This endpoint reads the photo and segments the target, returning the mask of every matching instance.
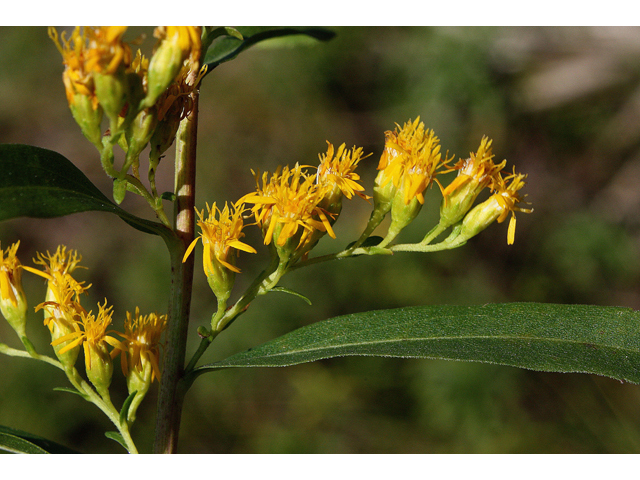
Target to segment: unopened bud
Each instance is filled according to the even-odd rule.
[[[83,134],[87,139],[99,149],[101,148],[102,136],[101,125],[103,114],[103,108],[99,105],[94,106],[91,97],[81,94],[76,94],[70,104],[70,108],[73,116],[76,122],[80,127]]]
[[[111,128],[113,129],[117,123],[118,118],[127,103],[129,90],[128,86],[127,75],[121,69],[112,74],[95,73],[94,78],[96,91],[96,95],[106,115],[111,121]],[[114,135],[118,132],[112,131],[111,134]]]
[[[87,377],[96,389],[97,392],[104,398],[109,398],[109,388],[111,383],[113,371],[113,364],[111,356],[104,343],[96,343],[86,342],[85,356],[88,352],[90,360],[86,364],[86,371]]]

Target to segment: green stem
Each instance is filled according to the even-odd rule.
[[[444,226],[440,223],[434,227],[424,238],[421,243],[421,244],[425,245],[429,244],[443,232],[448,228],[448,226]]]
[[[34,352],[36,351],[31,352],[15,349],[8,346],[6,344],[0,343],[0,352],[9,356],[28,358],[31,358],[48,363],[64,371],[64,368],[60,362],[52,358],[45,355],[40,355]]]
[[[77,369],[73,368],[68,370],[58,361],[45,355],[40,355],[36,353],[31,342],[27,342],[29,351],[20,350],[9,347],[5,344],[0,343],[0,353],[16,357],[30,358],[48,363],[63,371],[74,388],[86,399],[98,407],[112,422],[116,427],[122,436],[127,446],[128,453],[138,453],[137,449],[130,435],[128,425],[121,425],[119,417],[119,413],[113,405],[110,400],[106,400],[100,397],[95,391],[80,375]]]
[[[247,309],[250,303],[259,295],[267,293],[274,286],[284,273],[282,265],[279,261],[277,256],[273,256],[270,266],[258,275],[237,302],[227,310],[217,312],[212,320],[211,330],[208,335],[202,334],[202,339],[198,349],[194,354],[185,370],[185,377],[187,377],[195,367],[198,361],[210,345],[215,337],[234,320]],[[185,393],[191,384],[191,382],[188,378],[184,384]]]
[[[122,437],[126,445],[128,452],[137,455],[138,451],[129,432],[129,426],[127,422],[120,423],[120,414],[109,398],[104,398],[97,394],[95,390],[82,378],[76,368],[73,368],[65,371],[65,372],[71,384],[75,387],[77,391],[84,395],[84,398],[98,407],[110,420],[118,430]]]
[[[364,243],[367,239],[380,224],[383,220],[388,212],[389,211],[381,208],[374,208],[371,214],[367,225],[364,231],[358,240],[353,245],[350,250],[354,250]]]
[[[167,342],[164,357],[163,371],[158,398],[154,453],[176,453],[177,449],[182,407],[185,391],[179,386],[184,370],[194,265],[193,255],[182,262],[184,253],[194,238],[195,181],[198,111],[198,89],[191,93],[194,107],[190,115],[181,122],[176,138],[175,189],[176,198],[174,212],[175,232],[179,240],[172,245],[168,245],[171,257],[171,292],[169,304]]]

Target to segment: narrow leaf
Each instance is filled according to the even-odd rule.
[[[127,419],[130,406],[135,397],[138,391],[134,391],[128,396],[124,402],[120,412],[119,418],[120,424],[124,424],[125,423]]]
[[[309,305],[312,305],[312,302],[307,297],[300,293],[289,289],[284,287],[275,287],[270,290],[273,292],[280,292],[289,294],[297,297],[302,299],[304,301]]]
[[[62,454],[71,453],[79,453],[62,445],[35,435],[8,427],[4,426],[0,426],[0,450],[9,451],[15,453],[35,453],[39,454],[46,453]]]
[[[47,451],[30,442],[19,437],[3,433],[0,433],[0,449],[13,453],[34,454],[44,454],[48,453]]]
[[[56,387],[52,390],[57,391],[71,393],[79,396],[86,400],[88,397],[87,395],[76,390],[71,388],[63,387]]]
[[[18,217],[51,218],[86,211],[102,211],[114,213],[135,228],[146,233],[157,234],[165,237],[169,235],[169,229],[158,223],[136,217],[122,209],[109,200],[74,164],[57,152],[28,145],[10,144],[0,144],[0,217],[0,221]]]
[[[541,371],[591,373],[640,384],[640,312],[627,308],[575,305],[514,303],[477,306],[427,306],[368,312],[338,317],[298,329],[275,340],[215,363],[200,367],[193,372],[192,379],[203,372],[232,367],[278,367],[349,355],[444,359],[493,363]]]
[[[237,27],[236,31],[240,33],[243,38],[241,39],[236,36],[226,36],[219,38],[211,44],[205,55],[203,63],[207,65],[209,72],[219,65],[236,57],[237,55],[251,46],[263,41],[278,38],[301,35],[323,41],[328,41],[334,37],[335,33],[329,30],[322,28],[286,27]]]
[[[105,437],[106,437],[117,442],[118,443],[128,451],[128,448],[124,439],[120,433],[118,432],[113,431],[109,431],[105,432]]]

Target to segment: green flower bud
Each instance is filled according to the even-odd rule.
[[[112,129],[116,128],[118,117],[127,103],[129,90],[127,76],[122,69],[112,74],[95,73],[94,78],[96,95],[105,113],[110,120]],[[116,135],[117,132],[112,131],[110,135]]]
[[[110,353],[108,351],[105,344],[101,342],[97,343],[89,342],[85,342],[85,350],[86,371],[87,377],[101,397],[105,398],[109,398],[109,388],[111,383],[113,371],[113,364]],[[88,355],[89,360],[86,359]]]
[[[455,238],[456,243],[461,242],[465,242],[485,229],[500,217],[504,210],[495,194],[489,198],[489,199],[473,208],[463,219],[459,235]]]
[[[168,117],[157,123],[150,138],[151,152],[150,157],[159,159],[166,150],[173,144],[181,119],[178,117]]]
[[[374,213],[372,213],[372,218],[374,215],[378,218],[383,218],[391,210],[394,197],[397,191],[397,187],[393,183],[386,175],[385,170],[381,170],[376,177],[373,190],[374,209]]]
[[[201,27],[158,27],[154,33],[155,36],[161,39],[160,45],[151,58],[149,63],[147,96],[144,101],[144,107],[152,107],[156,101],[175,79],[183,66],[185,60],[189,59],[196,71],[198,67],[201,45]]]
[[[142,370],[138,370],[137,368],[130,368],[127,373],[126,381],[129,394],[136,392],[135,396],[130,405],[127,414],[127,419],[131,424],[135,421],[137,409],[145,397],[149,389],[152,382],[152,377],[153,369],[151,364],[145,357],[141,358],[142,364]]]
[[[76,322],[70,322],[65,319],[64,314],[45,319],[45,323],[49,329],[55,354],[64,367],[68,370],[75,366],[80,350],[80,344],[67,350],[67,346],[73,342],[70,340],[64,340],[60,342],[55,342],[59,339],[75,332],[73,326]],[[61,314],[60,309],[56,309]]]
[[[388,233],[384,243],[387,244],[395,238],[400,232],[403,229],[413,221],[421,210],[422,204],[416,196],[405,205],[404,194],[400,189],[396,194],[393,200],[391,208],[391,223],[389,227]]]
[[[155,113],[144,110],[137,115],[129,125],[125,134],[127,145],[127,163],[135,165],[138,165],[139,156],[151,139],[158,122]]]
[[[94,107],[91,97],[81,94],[76,94],[70,104],[70,108],[73,116],[76,122],[80,127],[83,134],[87,139],[99,149],[102,149],[102,136],[101,125],[103,114],[103,108],[99,105]]]

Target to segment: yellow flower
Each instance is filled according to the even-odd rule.
[[[201,230],[200,236],[195,239],[187,249],[184,256],[183,261],[190,255],[199,239],[203,242],[203,268],[210,287],[220,302],[224,302],[228,298],[233,287],[235,274],[241,272],[235,265],[235,260],[238,250],[256,254],[255,248],[240,241],[244,234],[242,230],[244,226],[242,214],[246,211],[241,200],[230,206],[226,203],[222,210],[218,209],[215,202],[211,208],[207,204],[208,216],[204,219],[204,209],[200,212],[196,209],[199,219],[197,223]]]
[[[45,300],[61,303],[64,296],[62,292],[70,289],[75,295],[75,300],[79,302],[79,295],[85,292],[91,285],[85,287],[83,282],[77,282],[70,274],[78,268],[86,268],[79,265],[83,257],[75,250],[67,250],[67,246],[59,245],[53,255],[48,251],[44,254],[38,252],[33,262],[44,267],[44,271],[37,270],[33,268],[25,266],[23,268],[46,279],[48,284]]]
[[[73,284],[73,280],[68,274],[61,277],[53,288],[56,296],[56,301],[47,301],[40,304],[36,307],[36,311],[42,309],[45,313],[44,325],[49,329],[55,353],[57,357],[66,368],[70,368],[75,365],[80,349],[79,345],[70,348],[66,348],[72,341],[68,336],[66,341],[57,342],[57,340],[70,334],[77,331],[76,318],[83,313],[87,313],[74,296],[78,294]]]
[[[10,246],[4,252],[0,247],[0,309],[5,318],[16,332],[21,339],[25,334],[27,302],[22,288],[21,277],[21,272],[22,266],[16,255],[20,242],[18,241]]]
[[[514,169],[513,173],[504,178],[500,175],[495,177],[495,181],[492,187],[493,193],[488,200],[478,205],[467,214],[463,221],[459,239],[465,241],[483,230],[496,220],[501,224],[511,212],[511,215],[507,236],[507,243],[511,246],[514,242],[516,222],[515,211],[529,213],[534,210],[520,207],[519,208],[518,203],[522,202],[524,197],[521,197],[518,192],[525,184],[524,180],[527,175],[520,174],[516,174]]]
[[[201,235],[193,241],[186,251],[183,261],[189,256],[200,238],[203,244],[203,266],[205,274],[209,276],[213,269],[214,261],[219,263],[231,271],[238,273],[241,271],[235,266],[235,252],[230,249],[240,250],[251,253],[256,253],[256,249],[238,240],[244,236],[242,230],[244,226],[242,214],[245,210],[242,203],[238,200],[230,209],[228,203],[221,211],[214,202],[211,208],[207,205],[208,217],[204,219],[204,209],[200,212],[196,209],[199,219],[197,223],[201,230]]]
[[[376,186],[383,189],[390,183],[395,187],[393,193],[394,197],[396,190],[401,193],[403,202],[407,206],[415,197],[422,205],[424,201],[423,192],[435,179],[439,168],[446,165],[447,159],[443,161],[440,151],[439,140],[432,130],[425,130],[424,126],[419,117],[414,121],[409,120],[399,131],[399,124],[394,131],[385,131],[385,147],[378,166],[379,173],[376,179]]]
[[[162,41],[170,42],[177,46],[183,60],[187,60],[191,63],[199,62],[201,50],[201,37],[202,31],[201,27],[193,26],[159,26],[154,32],[154,36]]]
[[[128,67],[132,61],[132,54],[129,46],[122,42],[122,37],[128,27],[85,27],[81,29],[78,25],[67,40],[65,31],[59,37],[55,28],[49,27],[48,32],[62,56],[65,67],[63,77],[68,101],[70,105],[75,103],[75,96],[78,94],[92,98],[93,109],[97,108],[98,100],[95,94],[95,87],[93,73],[114,74],[121,66]]]
[[[327,141],[328,147],[326,154],[319,154],[320,162],[317,172],[317,183],[325,183],[333,186],[333,191],[327,196],[332,197],[337,189],[349,199],[355,194],[364,199],[371,198],[361,193],[364,191],[364,187],[358,183],[360,176],[354,172],[360,160],[367,157],[362,157],[363,149],[354,147],[351,151],[345,148],[345,144],[340,145],[334,157],[334,146]]]
[[[62,355],[78,346],[82,345],[84,351],[86,372],[88,378],[102,397],[108,398],[108,389],[110,385],[113,369],[111,354],[108,352],[107,345],[123,350],[124,348],[119,340],[107,334],[107,329],[112,321],[112,307],[106,307],[106,299],[103,305],[98,304],[98,314],[94,315],[82,309],[73,325],[74,331],[58,338],[51,343],[54,347],[63,343],[69,341],[58,353]]]
[[[151,382],[156,378],[160,379],[161,374],[159,349],[161,337],[167,325],[167,316],[153,313],[142,317],[137,306],[133,316],[128,311],[124,325],[125,331],[120,335],[126,340],[113,352],[121,352],[121,367],[124,375],[128,378],[130,370],[135,370],[140,373],[150,367],[151,375]]]
[[[142,317],[137,306],[134,315],[127,311],[124,327],[126,332],[117,334],[125,339],[122,344],[114,349],[111,354],[114,359],[119,352],[121,356],[121,367],[126,379],[129,394],[136,393],[127,413],[129,423],[134,423],[137,409],[149,390],[151,384],[156,377],[159,382],[161,377],[160,362],[160,342],[162,334],[167,325],[167,316],[153,313]]]
[[[24,265],[23,269],[47,279],[47,291],[45,297],[45,301],[36,307],[36,311],[44,310],[44,324],[49,330],[53,342],[64,336],[76,331],[76,317],[85,311],[80,304],[80,295],[86,292],[91,285],[85,286],[84,282],[79,282],[70,275],[77,268],[85,268],[78,265],[82,257],[74,250],[69,250],[61,244],[53,255],[47,250],[46,254],[38,253],[33,263],[44,266],[44,272]],[[68,349],[61,352],[71,341],[56,343],[54,350],[59,360],[68,368],[72,367],[75,363],[80,349],[79,347]]]
[[[257,192],[243,197],[244,202],[254,204],[253,211],[257,224],[263,231],[265,246],[273,241],[277,247],[286,247],[289,255],[296,249],[303,250],[310,239],[310,235],[316,231],[327,232],[331,237],[336,238],[329,219],[331,214],[318,205],[332,189],[332,185],[315,183],[316,176],[304,173],[300,165],[296,164],[295,168],[291,170],[287,167],[277,169],[270,179],[267,171],[262,176],[262,188],[259,183],[259,175],[255,174],[258,185]]]
[[[499,181],[499,175],[506,165],[506,159],[498,164],[493,163],[492,142],[487,136],[482,138],[481,143],[476,153],[471,152],[469,158],[461,160],[452,168],[459,171],[457,177],[442,191],[443,197],[440,214],[440,221],[442,228],[458,223],[469,210],[480,192],[485,188],[490,188]]]
[[[4,252],[0,247],[0,293],[2,300],[10,303],[16,308],[18,304],[20,295],[23,294],[21,284],[21,264],[16,255],[20,242],[18,241],[10,246]]]

